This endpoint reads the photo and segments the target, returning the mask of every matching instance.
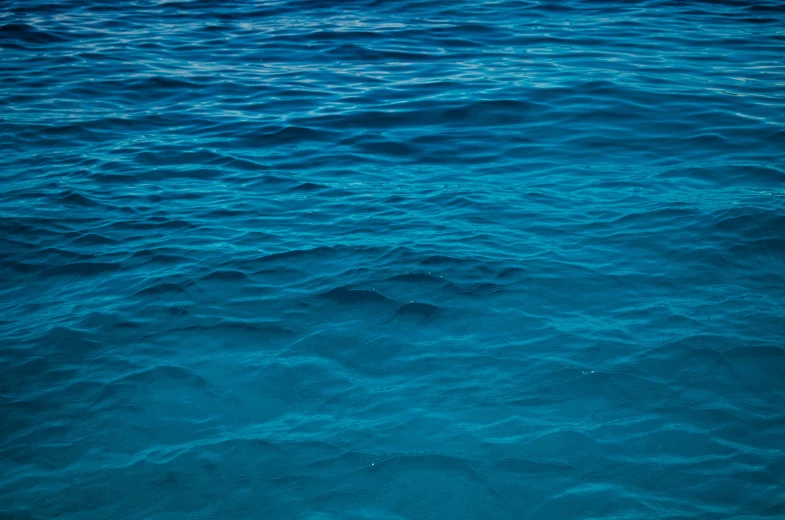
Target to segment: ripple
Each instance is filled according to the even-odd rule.
[[[777,479],[783,471],[785,244],[783,237],[784,12],[780,2],[548,2],[304,1],[165,1],[57,3],[34,0],[16,5],[0,2],[2,191],[0,227],[0,518],[568,518],[572,517],[779,518],[785,497]]]
[[[393,301],[381,294],[374,291],[355,289],[351,289],[343,287],[339,287],[322,294],[321,296],[343,303],[354,304],[386,303]]]

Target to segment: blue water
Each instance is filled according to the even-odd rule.
[[[778,0],[604,2],[363,0],[3,1],[0,6],[0,519],[446,519],[785,518],[785,10]]]

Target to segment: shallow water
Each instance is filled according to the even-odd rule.
[[[778,1],[520,2],[322,1],[41,2],[0,1],[0,407],[0,517],[12,519],[467,518],[781,518],[785,512],[785,72],[785,10]]]

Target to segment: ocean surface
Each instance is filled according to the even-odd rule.
[[[0,1],[0,519],[69,519],[785,519],[785,8],[779,0],[676,1],[284,0]]]

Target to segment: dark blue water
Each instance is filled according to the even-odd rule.
[[[707,2],[393,1],[26,1],[0,1],[0,517],[4,519],[358,519],[785,518],[785,9],[779,0]]]

